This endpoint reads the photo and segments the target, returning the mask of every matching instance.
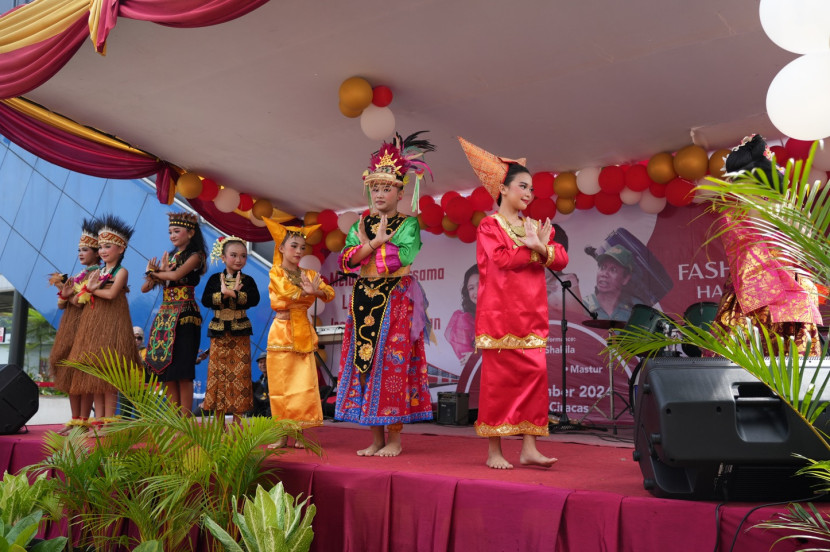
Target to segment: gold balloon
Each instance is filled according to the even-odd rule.
[[[471,222],[474,226],[478,226],[483,218],[484,218],[488,215],[485,212],[481,211],[475,211],[472,216],[471,218]]]
[[[202,191],[202,182],[198,175],[190,172],[186,172],[180,176],[176,184],[177,192],[187,199],[193,199],[198,197]]]
[[[321,242],[323,238],[323,234],[322,229],[318,228],[311,233],[311,234],[306,237],[306,245],[315,245]],[[310,251],[310,248],[307,248],[307,251]]]
[[[559,197],[564,198],[575,198],[579,191],[575,174],[570,172],[560,173],[555,179],[553,185],[555,194]]]
[[[705,176],[708,169],[708,157],[705,150],[700,146],[692,144],[678,150],[673,160],[673,166],[675,171],[679,176],[688,180],[694,181]]]
[[[304,226],[310,226],[316,224],[318,219],[319,213],[320,212],[310,211],[305,214],[303,221]]]
[[[650,178],[655,182],[661,184],[667,183],[677,176],[674,168],[672,154],[663,152],[654,155],[649,161],[647,167],[647,171]]]
[[[360,77],[352,77],[343,81],[339,89],[339,94],[340,104],[353,110],[363,110],[371,103],[373,95],[372,88],[368,81]]]
[[[459,225],[455,223],[450,220],[449,216],[445,215],[442,220],[442,226],[445,231],[450,232],[456,231]]]
[[[265,199],[258,199],[254,204],[251,210],[252,214],[255,218],[260,220],[264,218],[270,218],[273,213],[273,205],[269,200]]]
[[[724,177],[724,173],[723,171],[725,163],[725,157],[732,151],[728,149],[719,149],[712,154],[709,160],[708,165],[709,174],[720,179]]]
[[[575,209],[575,201],[573,198],[561,197],[556,197],[556,205],[557,211],[563,214],[568,214],[572,213]]]
[[[334,252],[338,252],[342,250],[345,245],[346,236],[343,232],[338,229],[334,229],[327,234],[325,238],[325,245],[328,250]]]
[[[341,102],[339,105],[339,109],[343,115],[349,118],[355,118],[360,117],[363,111],[362,109],[354,109],[349,107],[345,105]]]
[[[417,217],[420,229],[425,229],[427,226],[428,225],[424,222],[423,217],[420,213]]]

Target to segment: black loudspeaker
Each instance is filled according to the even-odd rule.
[[[806,463],[792,456],[798,454],[813,460],[830,460],[830,452],[814,429],[827,430],[828,416],[824,412],[813,428],[755,377],[744,369],[724,359],[658,357],[647,361],[640,376],[635,411],[634,460],[638,461],[644,478],[644,487],[657,497],[703,500],[781,501],[812,497],[817,480],[807,475],[793,476]],[[819,359],[808,359],[808,381],[815,371]],[[830,400],[830,388],[820,400]],[[820,368],[822,374],[830,371],[826,364]],[[803,381],[802,397],[808,383]]]
[[[438,392],[438,416],[437,423],[443,425],[467,425],[469,422],[469,393],[445,392]]]
[[[35,382],[16,365],[0,365],[0,435],[16,434],[32,417],[38,411],[39,401],[39,391]]]

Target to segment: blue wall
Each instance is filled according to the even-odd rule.
[[[97,178],[72,172],[40,159],[0,136],[0,271],[53,326],[57,327],[62,311],[57,308],[55,288],[47,284],[48,275],[54,272],[74,274],[82,269],[76,255],[81,219],[113,212],[136,229],[125,256],[123,265],[128,269],[131,291],[128,295],[133,324],[144,327],[146,336],[161,302],[161,294],[158,288],[146,294],[139,292],[148,259],[160,256],[171,247],[168,237],[167,212],[182,208],[159,204],[152,186],[141,180],[114,180]],[[272,313],[268,299],[268,266],[250,257],[244,271],[255,279],[262,297],[260,305],[247,311],[253,325],[252,354],[254,359],[265,348]],[[209,347],[206,331],[211,312],[202,307],[204,322],[201,349]],[[220,234],[211,227],[202,225],[209,248]],[[200,298],[208,274],[222,270],[222,265],[211,265],[196,292]],[[197,379],[206,382],[207,360],[197,366]],[[260,373],[254,361],[252,378],[257,379]]]

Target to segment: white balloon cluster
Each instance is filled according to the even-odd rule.
[[[773,124],[784,134],[802,140],[817,140],[830,136],[830,104],[827,100],[826,91],[830,86],[830,3],[826,0],[760,0],[759,12],[762,27],[770,39],[783,49],[803,55],[786,65],[771,82],[766,100],[768,114]]]

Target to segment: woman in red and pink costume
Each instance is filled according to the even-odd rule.
[[[497,213],[483,219],[478,227],[476,256],[480,274],[476,312],[476,347],[482,350],[482,360],[479,411],[476,434],[489,438],[487,465],[495,469],[509,469],[513,467],[502,452],[501,437],[522,434],[523,442],[519,460],[522,465],[549,467],[558,460],[543,455],[536,447],[537,436],[548,436],[548,382],[545,350],[548,334],[548,308],[545,279],[545,269],[562,270],[567,265],[568,257],[564,248],[555,241],[550,220],[541,222],[519,216],[533,198],[531,175],[524,165],[525,159],[515,160],[498,157],[459,138],[470,163],[481,181],[499,205]]]

